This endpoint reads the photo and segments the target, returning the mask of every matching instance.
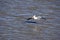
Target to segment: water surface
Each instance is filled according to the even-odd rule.
[[[60,40],[60,0],[0,0],[0,40]],[[34,15],[44,16],[48,19],[44,21],[45,20],[37,21],[36,22],[38,23],[34,23],[24,22],[27,21],[26,19]],[[33,20],[32,20],[33,22],[35,21]]]

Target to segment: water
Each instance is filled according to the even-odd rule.
[[[0,0],[0,40],[60,40],[60,0]],[[36,22],[38,23],[34,23],[24,22],[27,21],[26,19],[34,15],[37,15],[44,16],[48,19],[44,21],[45,20],[37,21]],[[36,21],[31,20],[34,22]]]

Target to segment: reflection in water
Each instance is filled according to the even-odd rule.
[[[0,0],[0,40],[59,40],[60,38],[60,26],[59,28],[60,24],[60,20],[59,22],[60,18],[59,20],[60,14],[60,10],[59,12],[60,8],[60,4],[59,6],[60,1],[58,0],[54,1],[56,0]],[[45,16],[47,18],[44,22],[44,20],[36,21],[37,20],[31,21],[27,21],[26,19],[32,16],[33,15]]]

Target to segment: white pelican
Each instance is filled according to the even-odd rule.
[[[37,20],[43,19],[46,20],[46,18],[41,16],[37,16],[36,15],[32,16],[33,17],[26,19],[28,20],[32,19]]]

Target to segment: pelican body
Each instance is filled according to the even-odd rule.
[[[33,15],[35,16],[31,16],[33,17],[26,19],[28,20],[32,19],[36,20],[45,19],[46,21],[46,18],[44,17]]]

